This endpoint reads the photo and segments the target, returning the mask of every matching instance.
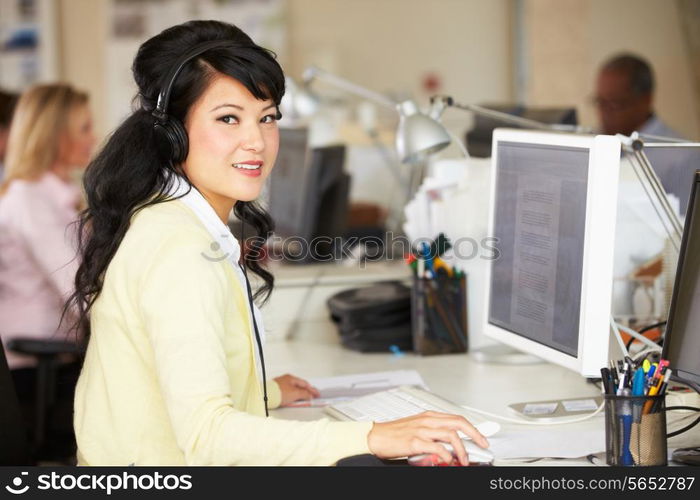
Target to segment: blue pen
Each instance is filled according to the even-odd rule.
[[[657,366],[656,364],[653,364],[650,368],[646,375],[646,380],[647,390],[650,385],[652,385],[652,382]]]
[[[632,396],[644,396],[645,390],[645,379],[644,372],[643,368],[639,367],[634,373],[632,388]],[[633,401],[633,412],[634,422],[640,423],[641,419],[641,409],[643,402],[639,401]]]
[[[644,396],[644,387],[645,383],[644,370],[640,367],[635,370],[633,378],[632,387],[632,396]]]
[[[433,270],[433,259],[430,253],[430,249],[429,245],[425,242],[422,242],[422,251],[425,263],[426,269],[432,272]]]
[[[634,460],[630,451],[630,441],[631,435],[632,415],[631,406],[629,401],[623,401],[620,416],[622,428],[622,447],[620,459],[621,465],[634,465]],[[622,390],[622,396],[629,396],[631,391],[628,387]]]

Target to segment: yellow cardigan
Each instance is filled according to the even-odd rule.
[[[249,319],[247,296],[225,256],[217,256],[210,235],[194,213],[180,201],[171,201],[145,208],[136,215],[107,270],[101,294],[95,302],[91,314],[91,335],[85,361],[76,389],[74,423],[80,465],[275,465],[279,464],[328,465],[345,456],[369,453],[367,439],[372,423],[319,421],[303,422],[264,418],[261,383],[254,362],[256,344]],[[268,383],[270,407],[280,405],[280,389],[274,381]]]

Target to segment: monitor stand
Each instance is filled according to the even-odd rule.
[[[509,405],[509,410],[517,416],[531,421],[548,422],[554,422],[569,417],[574,417],[588,414],[596,410],[602,403],[602,397],[596,396],[584,396],[559,400],[537,401],[516,403]],[[486,346],[470,352],[470,356],[477,362],[482,363],[517,365],[527,365],[540,364],[546,362],[539,357],[522,352],[503,344],[495,344]]]
[[[525,365],[540,364],[545,362],[541,358],[519,351],[504,344],[489,345],[469,352],[469,354],[476,362],[483,363],[498,364],[517,365]]]
[[[568,398],[561,400],[537,401],[517,403],[508,406],[510,411],[520,417],[528,420],[540,422],[556,422],[563,419],[586,415],[595,412],[603,402],[603,396],[582,396],[580,397]]]

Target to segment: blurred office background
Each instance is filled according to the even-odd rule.
[[[135,89],[129,67],[141,42],[166,28],[190,19],[218,19],[239,25],[259,43],[276,52],[288,76],[300,83],[305,70],[312,65],[397,100],[411,98],[425,110],[431,95],[447,94],[462,103],[574,109],[581,125],[597,127],[596,110],[592,101],[597,71],[604,60],[619,52],[633,52],[649,60],[656,74],[655,110],[666,123],[688,139],[700,140],[700,0],[435,0],[177,0],[0,0],[0,88],[19,92],[34,82],[63,80],[89,93],[97,137],[102,140],[129,112]],[[350,202],[369,202],[399,214],[407,199],[398,189],[386,162],[397,163],[392,140],[399,114],[352,96],[320,80],[313,85],[326,104],[312,119],[309,140],[313,146],[340,143],[346,145],[345,168],[351,175]],[[451,235],[484,235],[488,200],[478,199],[486,189],[484,172],[472,171],[472,189],[463,191],[463,200],[444,207],[444,213],[465,213],[465,218],[441,218],[442,230]],[[659,230],[658,241],[645,252],[637,252],[637,243],[629,243],[634,258],[617,267],[621,279],[664,248],[663,230]],[[464,138],[476,118],[470,113],[447,108],[441,120],[456,137]],[[454,143],[436,159],[458,159],[463,155]],[[639,186],[633,186],[640,203],[647,203]],[[643,232],[628,223],[629,230],[643,236]]]
[[[0,87],[19,91],[35,81],[64,80],[90,93],[99,137],[104,137],[128,111],[133,89],[129,67],[139,43],[166,27],[189,19],[214,17],[240,25],[260,43],[276,51],[288,75],[299,80],[304,69],[312,64],[372,89],[395,96],[412,96],[421,105],[431,94],[446,93],[466,103],[518,103],[533,106],[576,106],[580,123],[595,126],[595,110],[589,102],[598,65],[614,52],[631,51],[646,57],[655,69],[658,82],[655,107],[670,126],[692,139],[700,138],[700,3],[695,0],[443,0],[428,3],[421,0],[168,0],[0,0]],[[444,115],[444,122],[460,134],[470,125],[470,114],[454,111]]]

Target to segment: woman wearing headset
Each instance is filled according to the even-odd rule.
[[[266,383],[262,345],[264,330],[247,281],[247,270],[260,276],[265,284],[256,297],[271,292],[274,278],[252,258],[272,229],[269,216],[254,203],[275,162],[278,146],[277,111],[284,91],[284,75],[274,56],[232,25],[214,21],[193,21],[167,29],[141,45],[132,67],[139,90],[138,107],[113,134],[85,174],[88,207],[82,221],[82,264],[77,274],[74,301],[84,316],[90,312],[91,336],[76,393],[75,426],[79,464],[227,464],[332,464],[342,457],[368,453],[384,458],[436,452],[449,461],[450,456],[438,441],[451,442],[463,464],[467,458],[457,433],[458,429],[485,445],[485,439],[463,417],[432,413],[387,423],[333,422],[299,422],[266,418],[267,408],[318,394],[305,381],[288,375]],[[231,211],[257,229],[257,241],[251,252],[241,257],[240,247],[225,225]]]

